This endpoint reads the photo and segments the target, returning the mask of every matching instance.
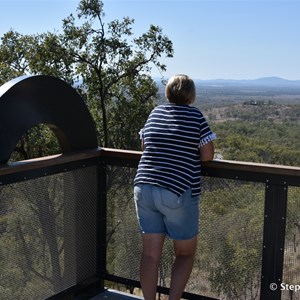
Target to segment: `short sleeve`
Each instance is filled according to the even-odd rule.
[[[216,134],[212,132],[204,117],[203,116],[200,126],[200,138],[199,147],[202,147],[212,141],[216,139]]]
[[[216,134],[212,132],[211,133],[200,139],[199,147],[202,147],[212,141],[216,139]]]

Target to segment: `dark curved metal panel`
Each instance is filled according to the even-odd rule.
[[[52,129],[57,137],[63,152],[64,153],[75,151],[90,149],[98,147],[97,138],[94,122],[86,105],[80,95],[67,83],[56,77],[41,75],[35,76],[21,76],[6,83],[0,87],[0,164],[6,163],[18,142],[24,133],[34,126],[41,124],[46,124]]]

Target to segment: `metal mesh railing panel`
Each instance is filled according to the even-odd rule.
[[[265,184],[204,177],[202,184],[203,191],[200,209],[200,229],[198,249],[194,268],[191,277],[187,286],[186,291],[194,294],[231,300],[259,299],[261,264],[264,210],[264,198]],[[141,249],[141,241],[137,223],[133,198],[133,179],[137,170],[125,167],[109,167],[109,181],[107,194],[108,198],[107,241],[108,245],[107,249],[108,261],[107,269],[110,274],[133,280],[139,280],[139,268]],[[170,267],[174,258],[171,240],[166,240],[160,272],[159,285],[169,288],[170,280]]]
[[[57,293],[96,273],[95,248],[91,251],[96,235],[96,227],[95,206],[87,207],[86,203],[95,203],[96,189],[96,167],[80,169],[23,181],[2,186],[0,190],[0,299],[7,300],[33,300],[44,299]],[[84,222],[87,229],[93,229],[86,239],[80,239],[85,234],[78,230]],[[78,262],[78,253],[87,253],[81,258],[83,262]],[[93,251],[93,257],[88,255]],[[79,264],[85,264],[84,268]]]
[[[283,281],[282,279],[283,286],[279,287],[282,289],[282,300],[300,300],[300,235],[300,187],[289,187],[288,196],[286,226],[285,246],[284,253],[284,258]]]
[[[108,172],[107,201],[107,269],[109,273],[121,277],[139,281],[139,260],[141,253],[141,242],[138,224],[136,218],[133,196],[133,180],[136,173],[136,169],[125,167],[112,167],[107,168]]]
[[[188,287],[187,291],[200,294],[207,296],[233,300],[259,299],[262,252],[262,246],[264,211],[264,196],[265,184],[244,182],[236,180],[204,177],[202,182],[203,190],[200,209],[200,227],[199,244],[195,267]]]

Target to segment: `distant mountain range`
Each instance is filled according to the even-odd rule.
[[[261,77],[263,78],[259,78],[250,80],[245,80],[223,79],[214,79],[210,80],[194,79],[195,83],[201,85],[221,87],[223,86],[234,87],[258,86],[273,87],[291,87],[300,88],[300,80],[289,80],[278,77]],[[161,78],[157,77],[153,77],[154,81],[160,86],[161,86]],[[82,83],[82,80],[80,80],[74,84],[74,87],[76,87]]]
[[[206,80],[202,80],[198,79],[194,80],[196,84],[197,83],[206,85],[217,86],[260,86],[281,87],[300,87],[300,80],[288,80],[278,77],[262,77],[264,78],[260,78],[251,80],[238,80],[224,79]]]

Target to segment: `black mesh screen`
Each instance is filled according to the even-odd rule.
[[[282,289],[282,299],[287,300],[300,300],[300,187],[289,187],[288,194],[287,214],[286,225],[285,250],[284,248],[284,265],[282,285],[280,288]]]
[[[48,176],[44,176],[39,178],[2,186],[0,192],[0,299],[11,300],[21,299],[26,300],[44,299],[59,292],[96,273],[96,218],[97,180],[96,167],[88,167],[81,169],[70,171]]]
[[[139,281],[139,259],[141,252],[141,243],[139,231],[136,218],[133,197],[133,180],[136,173],[136,169],[117,167],[108,167],[108,174],[107,199],[107,269],[109,273],[118,276]]]
[[[97,248],[97,208],[98,190],[97,165],[70,171],[64,170],[60,173],[53,175],[44,174],[39,178],[29,180],[25,178],[20,182],[0,186],[0,299],[7,300],[13,299],[32,300],[44,299],[95,275],[97,271]],[[259,300],[261,268],[265,191],[265,184],[217,178],[202,177],[202,194],[200,210],[200,230],[198,248],[194,268],[186,289],[189,293],[227,300]],[[141,251],[141,239],[137,222],[133,198],[133,180],[136,173],[136,168],[107,166],[107,270],[109,274],[128,279],[139,281],[139,266]],[[293,287],[300,286],[300,209],[299,187],[289,187],[287,221],[284,257],[283,283]],[[174,258],[172,242],[166,239],[159,277],[159,285],[169,288],[170,280],[171,264]],[[282,300],[299,299],[300,293],[291,289],[282,291]]]
[[[200,214],[200,229],[198,249],[194,269],[188,284],[186,291],[195,294],[231,300],[259,299],[261,264],[264,210],[264,197],[265,185],[248,183],[240,181],[204,177],[202,184],[203,190]],[[135,213],[133,197],[133,179],[137,170],[131,168],[111,167],[109,171],[108,200],[108,224],[107,235],[108,273],[134,280],[139,280],[139,265],[141,250],[141,241]],[[160,272],[159,285],[169,287],[170,281],[170,268],[173,257],[172,241],[167,240],[164,247],[164,252]]]

